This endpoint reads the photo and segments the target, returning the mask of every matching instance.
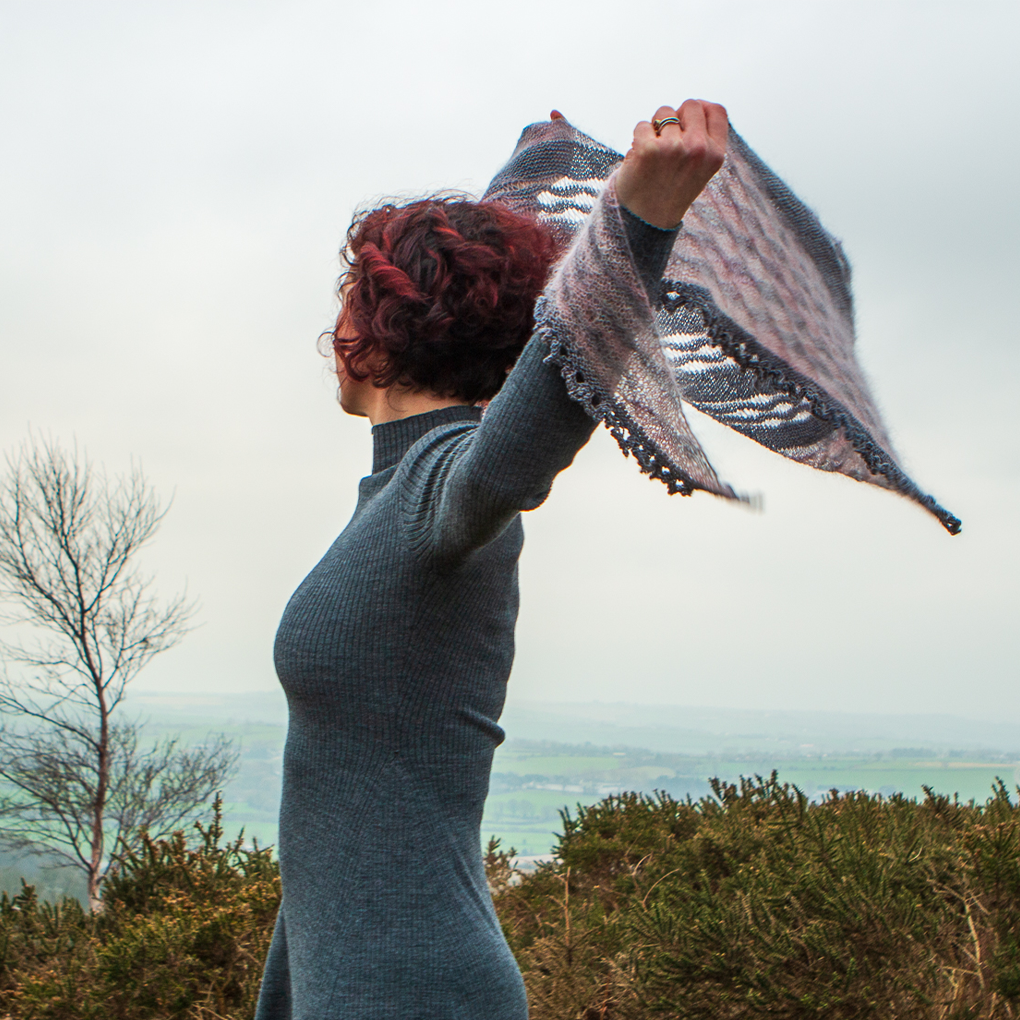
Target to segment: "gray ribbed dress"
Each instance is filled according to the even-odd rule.
[[[558,368],[543,363],[549,349],[540,336],[533,337],[487,412],[460,405],[375,426],[373,473],[362,481],[353,519],[290,599],[277,634],[274,661],[290,707],[278,849],[284,893],[256,1014],[257,1020],[527,1020],[524,984],[500,929],[486,884],[480,849],[480,826],[494,749],[504,737],[498,725],[513,657],[518,601],[517,563],[524,537],[519,512],[537,507],[593,431],[594,423],[568,396]],[[644,264],[665,259],[673,233],[655,230]]]

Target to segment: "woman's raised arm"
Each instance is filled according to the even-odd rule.
[[[545,501],[555,476],[568,466],[592,433],[595,423],[568,394],[559,367],[548,363],[549,345],[540,325],[476,429],[439,454],[430,472],[438,475],[427,486],[432,505],[431,547],[436,556],[453,561],[494,538],[518,512],[533,509]],[[632,268],[646,288],[630,287],[631,293],[643,295],[644,307],[631,312],[650,320],[653,314],[648,286],[660,278],[684,213],[723,162],[727,127],[725,110],[718,105],[691,99],[680,108],[660,107],[653,122],[640,122],[635,129],[633,146],[609,185],[618,201]],[[608,332],[626,327],[624,319],[597,324]],[[571,255],[568,251],[561,271],[568,271]]]

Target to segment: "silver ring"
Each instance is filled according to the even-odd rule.
[[[680,125],[680,121],[678,117],[674,116],[670,116],[659,120],[652,119],[653,130],[658,137],[661,132],[662,127],[669,124],[673,124]]]

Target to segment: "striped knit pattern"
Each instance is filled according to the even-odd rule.
[[[856,356],[850,266],[840,246],[813,214],[731,128],[725,163],[689,211],[650,303],[637,282],[610,177],[623,157],[560,119],[526,127],[510,160],[491,183],[485,197],[533,215],[553,228],[564,248],[573,247],[539,307],[539,317],[572,395],[609,427],[626,453],[634,453],[642,469],[683,495],[701,489],[732,498],[737,494],[718,477],[685,419],[685,403],[792,460],[896,491],[925,507],[954,535],[961,522],[923,491],[901,470]]]

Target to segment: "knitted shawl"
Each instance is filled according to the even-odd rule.
[[[900,468],[854,353],[854,326],[849,264],[838,241],[731,128],[724,165],[688,211],[656,294],[648,295],[633,264],[611,175],[624,157],[560,119],[526,127],[511,158],[482,196],[538,218],[552,230],[564,254],[536,308],[536,323],[551,347],[550,362],[560,367],[571,396],[608,427],[626,454],[633,454],[642,470],[685,496],[698,488],[727,498],[741,498],[717,476],[684,416],[683,402],[778,453],[821,470],[835,471],[897,492],[923,505],[954,535],[961,522],[922,491]]]

